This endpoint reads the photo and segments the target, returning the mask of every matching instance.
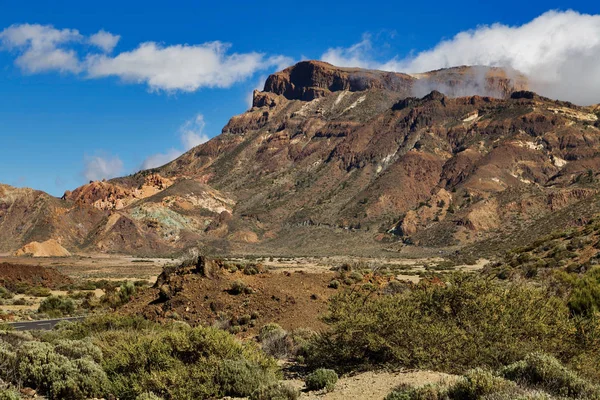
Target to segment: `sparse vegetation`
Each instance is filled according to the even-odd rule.
[[[183,324],[161,326],[138,318],[110,316],[92,317],[83,323],[61,325],[56,330],[41,334],[36,339],[27,335],[0,336],[0,379],[15,385],[26,385],[33,388],[50,399],[78,399],[106,397],[110,394],[125,400],[166,398],[187,399],[211,398],[226,396],[242,397],[251,395],[262,387],[270,387],[278,381],[279,371],[274,360],[263,353],[253,343],[241,343],[228,333],[212,328],[191,328]]]
[[[234,295],[245,294],[252,294],[253,292],[252,288],[251,288],[245,283],[242,281],[238,280],[233,282],[232,283],[229,292]]]
[[[428,385],[416,388],[406,386],[402,386],[395,389],[387,396],[385,400],[425,400],[429,399],[448,400],[490,400],[497,399],[502,400],[516,399],[533,400],[570,399],[593,400],[600,398],[600,387],[582,378],[562,365],[553,357],[540,353],[532,353],[523,360],[503,368],[495,372],[488,369],[477,368],[467,372],[451,385]]]
[[[333,297],[330,303],[330,311],[325,320],[332,328],[313,340],[309,348],[307,358],[309,365],[344,370],[360,367],[369,368],[386,365],[408,368],[418,368],[459,373],[475,367],[498,368],[521,359],[530,352],[542,350],[560,357],[566,361],[597,356],[598,328],[590,324],[584,333],[563,300],[548,293],[546,289],[523,284],[507,283],[473,274],[460,273],[449,276],[447,283],[436,281],[422,283],[404,293],[376,297],[360,291],[345,292]]]
[[[250,400],[297,400],[300,395],[299,391],[293,387],[289,385],[284,383],[279,382],[266,386],[264,386],[258,389],[250,395]]]
[[[333,391],[338,380],[338,375],[334,370],[321,368],[316,370],[307,376],[305,382],[307,389],[312,391],[325,389],[327,392]]]
[[[75,305],[72,299],[62,296],[50,296],[43,300],[40,304],[38,311],[46,314],[53,317],[58,317],[72,314],[75,310]]]

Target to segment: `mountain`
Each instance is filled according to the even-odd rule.
[[[124,252],[134,254],[171,254],[198,243],[217,252],[280,254],[367,254],[399,250],[406,246],[422,248],[456,248],[494,242],[498,248],[507,237],[531,240],[554,227],[577,223],[594,209],[599,186],[596,177],[600,161],[600,109],[547,99],[527,91],[527,80],[515,71],[484,67],[460,67],[412,75],[333,66],[324,62],[304,61],[268,77],[263,91],[255,91],[252,109],[228,121],[221,134],[162,167],[105,182],[93,182],[68,193],[60,200],[36,191],[11,197],[0,192],[0,251],[11,251],[33,240],[55,239],[71,251]],[[45,231],[38,227],[41,218]]]

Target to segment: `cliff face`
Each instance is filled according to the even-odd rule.
[[[527,90],[527,81],[525,77],[517,72],[491,67],[459,67],[411,75],[399,73],[370,70],[355,68],[340,68],[324,62],[316,61],[304,61],[270,76],[265,83],[264,92],[280,95],[289,100],[298,100],[309,101],[329,95],[333,92],[346,91],[355,92],[376,89],[391,91],[403,97],[417,96],[422,97],[435,89],[451,97],[478,95],[486,95],[503,98],[509,96],[514,91]],[[261,106],[261,103],[255,103],[254,106]]]
[[[340,68],[324,62],[314,61],[304,61],[268,77],[264,87],[264,91],[283,96],[289,100],[299,100],[308,101],[325,96],[333,92],[344,91],[356,92],[372,89],[382,89],[397,92],[402,95],[406,96],[410,95],[412,83],[415,79],[408,75],[399,73],[366,70],[355,68]]]
[[[95,219],[92,227],[85,225],[80,234],[67,236],[74,247],[88,251],[109,251],[152,254],[175,252],[197,243],[225,252],[362,254],[414,244],[425,246],[452,246],[505,237],[517,226],[540,234],[558,224],[553,216],[564,212],[560,225],[572,223],[598,208],[596,198],[599,187],[595,172],[600,168],[600,128],[598,110],[546,99],[525,91],[526,81],[516,73],[493,68],[463,67],[412,75],[336,67],[320,62],[303,62],[269,77],[262,92],[255,91],[253,108],[231,119],[220,135],[190,151],[166,166],[125,178],[93,183],[66,195],[57,205],[67,210],[87,210]],[[51,230],[41,241],[75,231],[75,224]],[[576,216],[568,217],[573,206],[579,210]],[[426,89],[426,95],[414,96]]]

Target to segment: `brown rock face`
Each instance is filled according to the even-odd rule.
[[[413,75],[337,67],[321,62],[303,62],[269,77],[263,92],[254,92],[254,107],[230,120],[221,134],[162,167],[118,179],[84,185],[59,200],[42,193],[0,186],[0,249],[14,250],[26,243],[56,238],[69,249],[144,254],[175,254],[190,246],[200,245],[217,253],[304,254],[368,254],[413,243],[425,246],[463,245],[478,241],[508,238],[516,227],[542,234],[600,209],[600,176],[600,127],[598,108],[584,107],[547,99],[526,91],[526,81],[516,73],[495,68],[461,67]],[[418,97],[416,92],[430,90]],[[560,212],[563,219],[552,218]]]
[[[527,78],[515,71],[509,71],[499,68],[478,66],[474,67],[458,67],[411,75],[402,73],[337,67],[321,61],[304,61],[270,76],[265,83],[264,92],[255,92],[255,107],[261,107],[268,104],[272,106],[272,99],[267,100],[265,93],[273,93],[291,100],[309,101],[326,96],[332,92],[345,91],[355,92],[376,89],[396,92],[405,97],[414,96],[421,97],[435,90],[452,97],[479,95],[502,98],[510,96],[511,92],[528,89]]]
[[[278,73],[269,76],[265,84],[264,91],[281,95],[290,100],[299,100],[308,101],[325,96],[330,93],[345,90],[354,92],[372,89],[382,89],[399,92],[407,96],[410,95],[411,82],[415,79],[406,74],[378,71],[367,70],[356,68],[342,68],[320,61],[303,61]]]

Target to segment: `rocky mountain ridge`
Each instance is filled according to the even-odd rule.
[[[338,254],[342,252],[397,251],[407,246],[455,248],[503,236],[516,227],[540,224],[555,213],[596,197],[600,142],[599,109],[546,99],[526,91],[526,80],[515,72],[483,67],[461,67],[415,75],[336,67],[322,62],[306,61],[269,76],[262,91],[255,91],[252,109],[228,121],[221,134],[162,167],[105,182],[93,182],[66,194],[61,201],[35,191],[10,196],[0,191],[1,251],[13,250],[32,240],[56,239],[69,250],[159,254],[170,254],[199,243],[220,252],[254,252],[278,254]],[[15,212],[25,204],[36,204],[39,213]],[[14,223],[17,214],[23,221],[47,221],[20,227]],[[70,216],[56,223],[58,214]]]

